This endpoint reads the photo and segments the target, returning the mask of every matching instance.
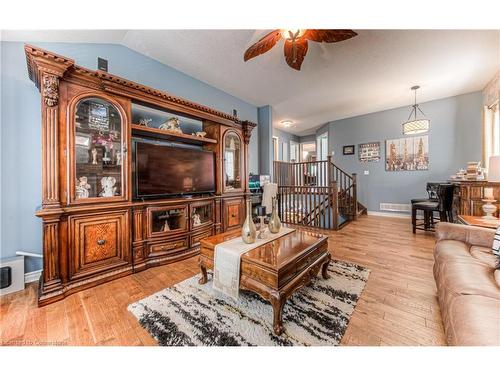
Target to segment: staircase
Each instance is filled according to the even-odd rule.
[[[274,161],[274,182],[278,184],[278,196],[280,216],[285,223],[301,225],[312,227],[337,230],[366,213],[366,208],[357,199],[357,189],[356,174],[350,175],[337,166],[331,160],[330,156],[325,161],[303,162],[295,163]]]

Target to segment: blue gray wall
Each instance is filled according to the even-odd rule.
[[[0,136],[1,146],[0,155],[1,169],[0,192],[0,258],[13,256],[19,249],[41,253],[41,221],[33,215],[41,203],[41,130],[40,95],[33,83],[28,79],[23,43],[13,42],[1,42],[1,117]],[[211,86],[123,46],[106,44],[40,43],[31,43],[38,46],[71,58],[79,65],[92,69],[96,69],[98,55],[108,60],[110,73],[132,80],[217,109],[228,113],[237,108],[239,118],[257,122],[257,108],[252,105]],[[250,147],[250,172],[258,173],[259,166],[258,127],[252,137]],[[27,264],[27,272],[41,268],[41,262],[30,259]]]
[[[379,211],[379,203],[408,203],[413,198],[426,196],[425,187],[427,181],[445,181],[460,168],[465,167],[467,161],[481,160],[481,144],[482,96],[481,92],[477,92],[423,103],[421,107],[431,122],[429,137],[429,171],[385,172],[385,140],[403,137],[401,124],[408,118],[411,107],[403,107],[331,122],[319,129],[315,134],[320,134],[327,130],[329,135],[329,152],[334,151],[333,162],[349,173],[358,173],[359,199],[371,211]],[[382,158],[379,162],[361,163],[358,159],[358,143],[381,141]],[[356,155],[342,156],[342,146],[356,144]],[[364,175],[363,171],[369,171],[369,175]]]

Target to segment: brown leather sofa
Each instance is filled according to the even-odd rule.
[[[498,259],[491,251],[495,230],[455,224],[443,222],[438,224],[436,234],[437,240],[434,250],[434,275],[438,292],[438,298],[446,336],[449,345],[500,345],[500,270],[495,269]]]

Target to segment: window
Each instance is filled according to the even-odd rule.
[[[293,162],[299,162],[299,145],[297,142],[291,141],[290,142],[290,161]]]
[[[318,136],[317,140],[318,146],[318,160],[327,160],[328,152],[328,133],[326,132]]]
[[[288,156],[288,143],[284,142],[282,144],[282,160],[285,161],[289,161]]]
[[[274,137],[273,135],[273,153],[274,161],[279,161],[279,145],[278,141],[279,141],[278,137]]]
[[[484,143],[483,147],[484,155],[484,163],[486,168],[488,168],[489,156],[500,155],[500,121],[499,104],[498,102],[490,106],[485,106],[484,127]]]

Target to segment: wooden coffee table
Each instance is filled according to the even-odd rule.
[[[312,278],[318,274],[321,268],[323,278],[328,279],[327,269],[331,256],[328,250],[327,237],[319,234],[298,229],[290,233],[247,252],[241,256],[240,279],[240,290],[248,290],[256,293],[266,300],[270,302],[273,308],[273,325],[274,331],[278,336],[283,332],[282,313],[285,302],[299,288],[310,283]],[[209,237],[201,240],[201,251],[199,259],[199,264],[202,275],[198,283],[203,284],[207,283],[207,269],[213,269],[214,249],[216,245],[241,235],[241,230],[237,229]]]

